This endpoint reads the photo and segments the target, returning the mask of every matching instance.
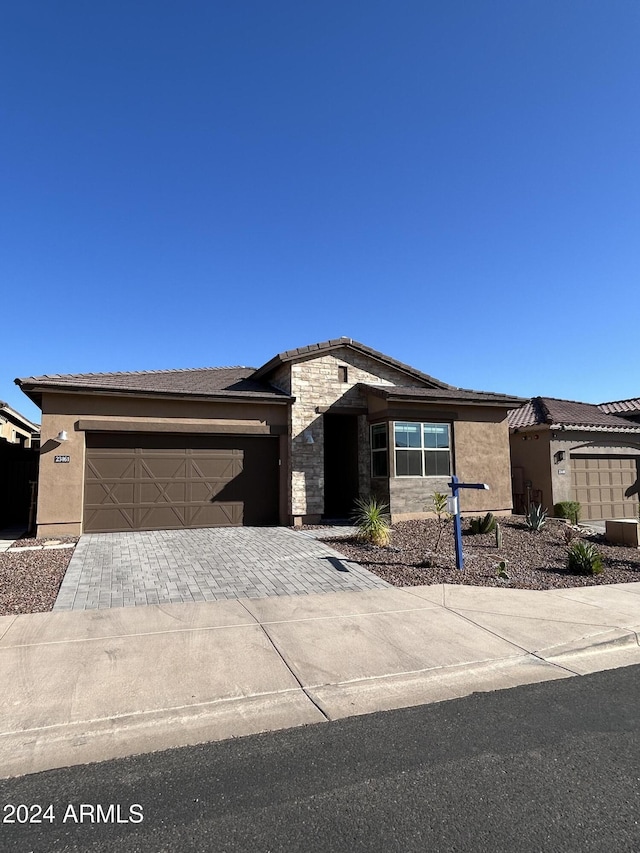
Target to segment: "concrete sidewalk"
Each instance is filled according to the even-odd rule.
[[[0,767],[2,776],[19,775],[52,768],[341,718],[347,716],[460,697],[470,693],[568,677],[640,662],[640,583],[541,592],[448,585],[396,588],[314,595],[0,617],[0,660],[1,696]]]

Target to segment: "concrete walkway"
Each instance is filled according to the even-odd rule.
[[[387,588],[386,582],[307,534],[281,527],[227,528],[99,534],[86,534],[81,537],[67,570],[54,607],[55,611],[95,609],[144,605],[199,602],[231,599],[348,591]]]
[[[330,720],[348,716],[459,697],[470,693],[568,677],[640,662],[640,584],[623,584],[543,592],[441,585],[311,595],[0,617],[0,773],[6,776]]]

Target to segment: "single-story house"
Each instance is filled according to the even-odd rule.
[[[38,446],[40,434],[40,429],[39,425],[32,422],[19,412],[13,408],[6,402],[0,401],[0,439],[3,439],[9,443],[18,445],[29,448]]]
[[[295,525],[351,515],[355,499],[375,494],[389,504],[393,520],[425,517],[434,491],[445,492],[452,473],[464,481],[489,483],[490,491],[466,491],[461,502],[463,511],[510,514],[512,507],[507,411],[524,401],[519,397],[455,388],[347,337],[282,352],[258,368],[237,367],[45,376],[16,379],[16,383],[42,410],[42,437],[37,522],[39,536],[76,535],[82,533],[240,525]]]
[[[523,406],[509,413],[514,502],[515,512],[522,512],[529,503],[540,503],[552,513],[554,504],[564,501],[578,501],[581,505],[581,519],[586,520],[621,518],[638,518],[638,462],[640,458],[640,423],[605,410],[610,404],[596,405],[545,397],[535,397]]]

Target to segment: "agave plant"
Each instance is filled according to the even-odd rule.
[[[597,575],[603,572],[603,564],[602,557],[596,548],[592,543],[579,540],[572,544],[568,550],[567,563],[569,571],[575,574],[590,575]]]
[[[546,509],[542,510],[542,505],[531,504],[528,509],[527,513],[525,517],[525,522],[528,528],[534,531],[540,531],[546,523],[547,511]]]
[[[356,500],[353,520],[358,529],[358,537],[377,546],[387,546],[390,541],[390,525],[389,506],[372,497],[368,499],[362,498]]]

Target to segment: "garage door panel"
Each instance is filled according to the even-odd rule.
[[[226,502],[222,504],[207,504],[196,507],[191,507],[190,512],[189,527],[197,527],[236,526],[242,526],[244,520],[243,515],[244,505],[241,503],[234,503]]]
[[[167,436],[136,434],[88,434],[85,479],[85,503],[84,530],[88,532],[112,532],[135,529],[171,529],[195,527],[277,524],[279,471],[277,439],[239,436]]]
[[[181,506],[166,504],[162,506],[155,505],[146,507],[141,507],[137,508],[137,516],[136,527],[139,529],[175,529],[177,526],[181,528],[186,526],[186,506]]]
[[[170,479],[180,477],[185,478],[187,475],[187,461],[184,455],[180,456],[172,454],[164,457],[148,450],[139,460],[139,471],[141,479]]]
[[[572,499],[579,501],[581,505],[581,517],[586,520],[594,520],[610,518],[635,518],[638,510],[637,497],[625,498],[625,491],[638,480],[637,457],[620,455],[614,456],[581,456],[576,454],[571,456],[572,476]]]
[[[110,456],[98,453],[87,459],[87,473],[96,479],[121,479],[135,476],[135,456],[131,453],[124,455],[121,454]]]
[[[123,531],[139,529],[134,520],[134,514],[132,509],[127,510],[121,507],[103,507],[98,510],[89,511],[85,516],[85,528],[89,531],[95,531],[95,524],[99,530],[112,531]]]
[[[187,481],[144,482],[138,483],[139,497],[135,502],[144,505],[151,505],[155,503],[187,502]]]

